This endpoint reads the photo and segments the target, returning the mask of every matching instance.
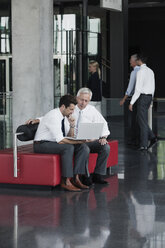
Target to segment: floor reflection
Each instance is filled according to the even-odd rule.
[[[163,180],[165,179],[165,141],[162,140],[161,142],[160,140],[157,146],[157,154],[158,166],[157,171],[158,169],[158,179]]]
[[[152,236],[154,231],[155,215],[156,207],[154,201],[154,197],[149,187],[148,182],[157,178],[156,159],[155,154],[148,152],[139,152],[136,157],[138,161],[138,165],[133,169],[125,167],[125,185],[127,189],[127,193],[125,194],[129,212],[129,219],[130,219],[128,227],[128,236],[129,238],[128,247],[132,247],[134,244],[134,247],[143,247],[143,244],[147,243],[148,240],[151,234]]]
[[[0,247],[3,248],[65,248],[122,248],[160,248],[165,247],[165,193],[164,158],[165,150],[164,141],[161,141],[151,150],[147,152],[140,152],[126,147],[123,143],[119,144],[119,165],[115,168],[114,172],[118,172],[120,176],[116,175],[106,177],[110,184],[106,186],[97,185],[88,191],[78,192],[64,192],[58,187],[52,190],[21,189],[14,189],[0,188]]]
[[[107,187],[96,187],[90,191],[78,192],[64,192],[57,188],[47,196],[42,196],[42,191],[37,194],[24,195],[14,194],[13,190],[9,189],[7,194],[1,190],[0,201],[4,203],[0,207],[0,247],[44,247],[59,247],[103,247],[110,233],[110,219],[108,207],[109,202],[118,196],[118,179],[116,175],[107,179],[111,185],[111,188]]]
[[[156,199],[159,198],[164,198],[165,194],[160,194],[159,189],[160,182],[164,189],[165,187],[164,181],[160,181],[160,175],[158,171],[159,167],[159,160],[157,155],[158,150],[162,157],[163,153],[160,151],[161,141],[158,145],[151,150],[147,152],[136,152],[136,158],[134,153],[133,157],[136,161],[135,163],[125,164],[124,194],[128,207],[129,216],[128,229],[128,247],[164,247],[165,243],[165,225],[164,221],[160,221],[162,213],[160,213],[159,208],[160,208],[159,203]],[[165,210],[165,206],[163,206],[164,211]]]

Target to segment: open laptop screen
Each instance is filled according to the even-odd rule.
[[[77,137],[73,138],[71,137],[67,137],[65,138],[78,140],[91,139],[99,139],[101,137],[103,126],[105,124],[101,123],[80,123],[79,125]]]

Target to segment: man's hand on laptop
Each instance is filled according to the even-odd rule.
[[[102,145],[104,145],[108,143],[106,139],[106,137],[102,137],[99,139],[99,143]]]
[[[96,139],[86,139],[85,142],[87,143],[96,141]]]

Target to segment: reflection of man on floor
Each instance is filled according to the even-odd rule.
[[[153,235],[155,218],[156,207],[154,203],[153,197],[151,193],[152,192],[130,192],[130,198],[128,201],[129,210],[130,216],[130,238],[131,238],[135,241],[136,239],[137,244],[143,244],[146,242],[150,235]]]
[[[134,241],[134,243],[136,239],[137,244],[142,244],[146,242],[149,235],[152,235],[154,227],[156,208],[154,201],[153,194],[148,189],[148,180],[151,180],[150,176],[150,172],[155,170],[156,164],[153,165],[153,160],[151,162],[151,158],[153,159],[152,154],[148,153],[149,152],[139,153],[139,164],[136,169],[134,166],[130,172],[130,166],[128,169],[127,182],[130,182],[130,178],[133,179],[133,184],[129,184],[129,194],[127,198],[128,207],[130,218],[130,236]],[[141,247],[143,246],[138,246]]]

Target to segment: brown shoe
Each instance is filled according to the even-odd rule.
[[[82,184],[82,183],[79,178],[77,178],[73,181],[72,179],[72,184],[73,184],[77,187],[81,189],[89,189],[89,186]]]
[[[81,189],[73,185],[70,180],[67,180],[66,183],[63,181],[61,182],[60,186],[66,190],[74,192],[81,192]]]

